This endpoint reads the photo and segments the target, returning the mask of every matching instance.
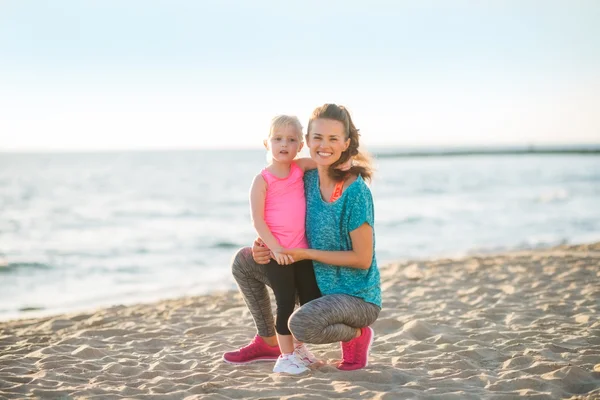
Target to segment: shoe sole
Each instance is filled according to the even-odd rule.
[[[273,370],[273,373],[285,374],[290,375],[299,375],[311,370],[308,369],[298,372],[279,371],[277,371]]]
[[[236,362],[227,360],[223,357],[222,359],[225,363],[233,365],[244,365],[256,363],[261,362],[275,362],[278,358],[279,357],[269,358],[262,358],[254,359],[249,361],[241,362]]]
[[[283,370],[277,370],[273,369],[273,373],[277,373],[293,375],[297,375],[301,374],[310,370],[310,369],[307,368],[301,371],[297,371],[291,372]]]

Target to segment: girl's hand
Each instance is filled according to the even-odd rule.
[[[295,248],[291,249],[283,249],[282,248],[281,253],[288,255],[292,260],[292,262],[296,262],[308,259],[307,249]]]
[[[350,170],[353,164],[352,158],[349,158],[346,162],[335,167],[335,169],[341,170],[342,171],[346,171]]]
[[[289,265],[293,263],[294,261],[291,257],[281,252],[284,249],[278,249],[271,251],[272,257],[280,265]]]

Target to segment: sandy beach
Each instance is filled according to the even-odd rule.
[[[234,292],[162,301],[157,303],[114,307],[88,312],[0,323],[0,398],[76,398],[237,399],[325,399],[348,398],[399,399],[560,399],[599,399],[600,392],[600,243],[565,247],[464,258],[402,262],[381,267],[384,307],[380,317],[373,327],[376,335],[369,366],[361,371],[340,372],[333,365],[340,358],[339,345],[310,346],[313,352],[324,360],[324,366],[299,376],[273,374],[271,362],[235,367],[222,362],[222,353],[246,344],[255,333],[251,319],[240,295]]]

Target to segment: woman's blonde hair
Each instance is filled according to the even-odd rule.
[[[317,119],[328,119],[341,122],[344,126],[346,139],[350,139],[350,143],[347,149],[341,155],[340,159],[330,166],[328,172],[330,177],[336,181],[344,180],[349,175],[359,175],[368,182],[372,179],[373,169],[371,158],[369,154],[359,149],[359,141],[360,135],[352,120],[349,112],[344,106],[333,104],[324,104],[314,110],[309,120],[307,131],[307,141],[309,137],[312,122]],[[335,168],[338,166],[347,162],[350,158],[352,161],[352,167],[347,171],[342,171]]]

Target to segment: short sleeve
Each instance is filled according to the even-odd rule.
[[[353,196],[351,205],[349,209],[350,214],[349,216],[348,231],[351,232],[361,226],[366,222],[372,227],[374,226],[374,209],[372,195],[370,190],[363,181],[360,187],[360,190]]]

